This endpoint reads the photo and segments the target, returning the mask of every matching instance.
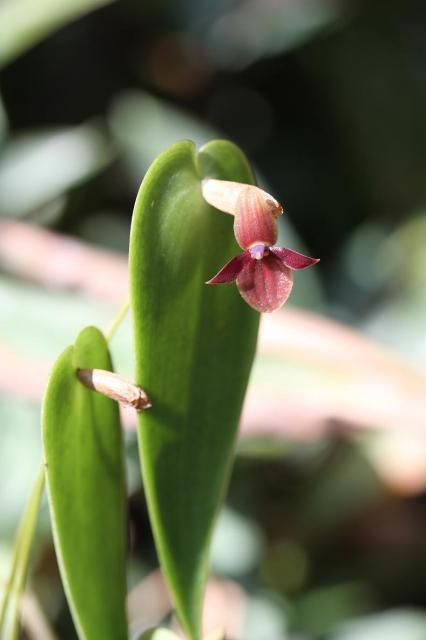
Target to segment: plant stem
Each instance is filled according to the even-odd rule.
[[[19,623],[19,606],[21,595],[25,585],[28,569],[31,546],[43,491],[45,478],[44,465],[41,464],[28,502],[20,524],[14,549],[10,574],[8,579],[0,612],[0,631],[4,624],[8,607],[12,596],[11,631],[10,638],[13,640],[18,637]]]
[[[129,309],[130,304],[127,298],[118,311],[117,314],[111,323],[109,327],[105,333],[105,337],[108,342],[111,340],[117,329],[121,323],[124,319]]]

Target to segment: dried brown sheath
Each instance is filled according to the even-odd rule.
[[[125,406],[129,406],[139,411],[152,407],[150,401],[143,389],[130,381],[115,373],[106,370],[94,369],[77,369],[77,375],[80,380],[85,386],[102,394],[116,401]]]

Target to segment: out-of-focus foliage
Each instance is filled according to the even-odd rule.
[[[47,207],[53,203],[63,199],[70,188],[87,179],[104,167],[111,160],[111,152],[100,132],[94,127],[86,125],[80,127],[52,132],[29,135],[16,139],[5,146],[0,157],[0,215],[11,217],[24,215]]]
[[[272,56],[297,47],[317,36],[338,26],[342,7],[334,0],[305,0],[301,2],[295,0],[279,3],[269,0],[262,1],[249,0],[240,4],[227,1],[211,22],[202,30],[206,41],[206,46],[209,56],[219,68],[237,69],[246,67],[260,58]],[[193,30],[197,30],[197,19],[192,22]]]
[[[2,66],[44,38],[52,31],[93,9],[108,3],[113,0],[82,0],[62,1],[58,2],[54,0],[3,0],[0,4],[0,66]]]
[[[134,175],[135,187],[139,187],[141,167],[145,171],[153,160],[161,151],[180,139],[190,139],[199,147],[218,135],[213,127],[178,108],[172,107],[159,98],[139,91],[130,93],[124,93],[113,103],[109,120],[111,128],[126,159],[129,172]]]
[[[367,637],[372,640],[381,640],[385,638],[389,640],[422,640],[426,633],[426,616],[418,611],[402,610],[370,616],[343,625],[342,629],[332,636],[332,640],[365,640]]]
[[[6,577],[14,531],[40,457],[39,400],[50,365],[85,324],[107,327],[126,290],[123,272],[132,205],[144,171],[159,152],[177,139],[188,138],[200,145],[212,137],[227,137],[239,144],[254,163],[261,182],[285,205],[280,242],[322,258],[317,270],[296,275],[294,292],[282,312],[266,320],[243,421],[244,431],[225,509],[218,521],[212,556],[213,581],[207,593],[207,628],[212,632],[225,623],[230,637],[243,640],[419,640],[425,636],[426,550],[425,334],[426,86],[426,13],[422,2],[335,0],[181,2],[39,2],[0,0],[0,392],[0,576]],[[126,455],[129,479],[129,598],[131,630],[135,637],[161,622],[174,628],[157,569],[137,463],[133,418],[126,415]],[[44,510],[36,545],[29,593],[58,637],[69,640],[76,637],[61,588]],[[128,319],[111,343],[115,369],[132,377],[130,323]],[[370,337],[375,343],[358,342],[359,335],[301,311],[312,310],[339,320]],[[84,242],[119,252],[124,261],[116,268],[114,253],[88,255]],[[33,224],[65,235],[42,243]],[[24,632],[30,637],[35,614],[23,607]]]

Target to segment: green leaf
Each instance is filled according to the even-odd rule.
[[[40,41],[58,28],[100,6],[107,4],[113,0],[60,0],[17,0],[9,1],[0,2],[0,68]]]
[[[139,416],[139,435],[144,483],[154,533],[161,564],[181,622],[191,640],[199,639],[200,614],[208,564],[208,552],[214,521],[226,487],[241,408],[254,355],[259,316],[241,300],[235,285],[209,286],[204,284],[230,257],[240,252],[233,238],[232,217],[217,211],[206,204],[201,195],[200,181],[204,176],[253,183],[253,175],[245,158],[238,148],[226,141],[214,141],[204,146],[197,156],[192,142],[184,141],[174,145],[161,154],[148,171],[137,197],[132,224],[130,248],[130,284],[135,340],[137,381],[150,395],[154,407]]]
[[[86,640],[118,640],[127,638],[127,626],[125,612],[126,580],[125,575],[125,482],[121,430],[117,403],[84,387],[76,376],[76,368],[98,368],[111,370],[111,362],[105,339],[98,329],[89,326],[80,333],[74,346],[69,347],[58,359],[53,369],[45,394],[43,410],[43,434],[47,484],[55,544],[64,585],[79,637]]]

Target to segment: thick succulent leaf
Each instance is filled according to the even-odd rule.
[[[136,355],[136,382],[146,390],[152,400],[152,409],[139,416],[139,437],[146,494],[159,556],[181,622],[191,640],[198,640],[200,614],[208,563],[208,550],[215,517],[226,487],[239,417],[254,354],[259,316],[242,301],[235,287],[210,287],[205,285],[206,279],[239,250],[233,238],[232,219],[207,205],[201,194],[201,179],[207,177],[252,183],[253,177],[246,160],[237,147],[225,141],[215,141],[205,145],[197,155],[192,142],[184,141],[174,145],[161,154],[148,171],[138,194],[132,224],[130,252],[130,283]]]
[[[125,596],[126,592],[125,567],[126,536],[125,531],[125,482],[121,430],[117,403],[84,387],[76,375],[77,368],[111,369],[111,362],[106,342],[102,334],[96,328],[88,327],[80,333],[74,346],[69,347],[57,360],[48,383],[43,405],[43,434],[47,484],[55,545],[65,589],[79,637],[86,640],[118,640],[127,638],[127,626],[125,612]]]

